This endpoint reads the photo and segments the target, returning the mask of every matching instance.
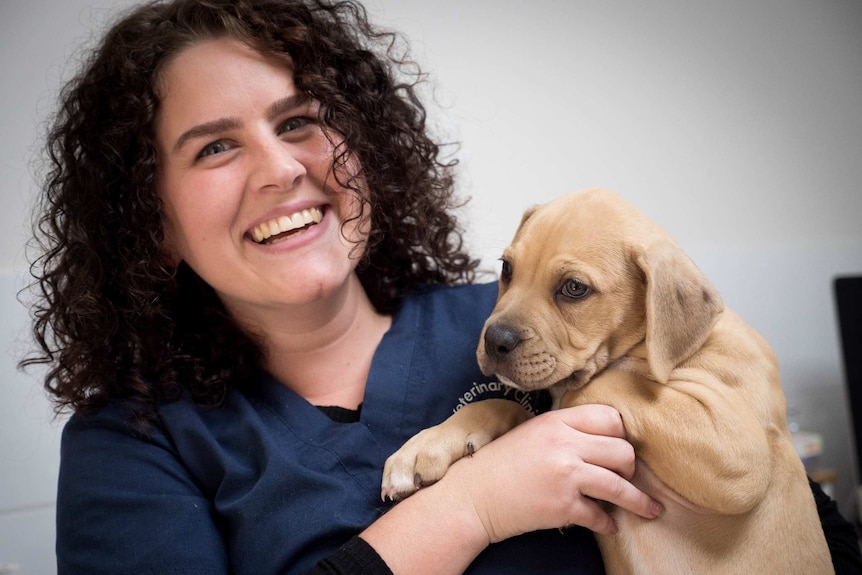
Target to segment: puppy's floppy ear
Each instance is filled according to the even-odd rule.
[[[636,256],[636,261],[646,277],[646,342],[649,368],[654,378],[661,383],[666,383],[671,372],[678,364],[687,358],[704,343],[718,315],[724,308],[720,295],[679,246],[672,241],[656,241]]]
[[[518,227],[516,231],[516,235],[523,227],[526,222],[541,206],[539,205],[533,205],[525,210],[523,214],[520,222]]]

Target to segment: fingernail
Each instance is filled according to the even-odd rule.
[[[660,503],[656,501],[652,501],[650,504],[650,511],[654,518],[660,517],[664,511],[664,507]]]

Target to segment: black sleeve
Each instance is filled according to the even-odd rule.
[[[357,535],[350,540],[331,556],[319,562],[315,567],[308,571],[303,575],[393,575],[390,569],[374,549]]]
[[[820,486],[809,478],[809,482],[814,496],[824,533],[827,541],[836,575],[857,575],[862,574],[862,556],[860,556],[859,539],[855,526],[842,517],[838,510],[836,503],[827,495],[823,491]]]

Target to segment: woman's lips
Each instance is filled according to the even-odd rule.
[[[323,218],[323,212],[321,208],[313,207],[312,208],[304,209],[289,215],[283,215],[255,226],[249,233],[253,240],[259,244],[269,244],[294,234],[307,227],[321,222]]]

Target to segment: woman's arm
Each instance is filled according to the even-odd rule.
[[[634,449],[623,439],[624,431],[620,415],[608,406],[588,405],[549,412],[530,420],[453,465],[441,480],[406,499],[366,529],[361,535],[381,556],[394,574],[431,575],[460,574],[490,544],[530,531],[574,525],[580,525],[601,533],[614,533],[616,526],[611,518],[593,499],[608,501],[647,518],[654,518],[662,512],[659,505],[628,482],[634,471]]]
[[[817,483],[809,480],[830,551],[836,575],[852,575],[862,573],[862,560],[858,540],[859,536],[855,527],[841,516],[834,501],[825,494]],[[334,555],[320,564],[305,575],[392,575],[392,572],[375,550],[357,536],[351,540]]]

